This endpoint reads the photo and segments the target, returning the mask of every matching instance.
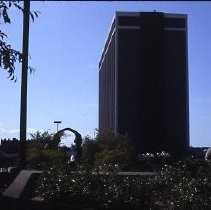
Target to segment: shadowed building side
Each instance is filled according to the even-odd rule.
[[[189,136],[188,83],[187,43],[187,16],[180,14],[170,14],[154,12],[117,12],[112,25],[99,65],[99,131],[110,131],[122,134],[128,134],[132,139],[137,152],[155,152],[163,150],[170,152],[185,152],[189,147]]]

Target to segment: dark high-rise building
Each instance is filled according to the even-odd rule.
[[[187,150],[189,146],[189,116],[188,93],[188,67],[187,24],[187,16],[183,14],[172,14],[156,12],[116,12],[99,64],[99,131],[109,131],[122,134],[127,134],[132,140],[137,152],[155,152],[163,150],[170,152],[183,152]]]

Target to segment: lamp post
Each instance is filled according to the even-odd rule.
[[[27,120],[27,87],[28,67],[28,58],[29,38],[29,23],[30,5],[30,1],[28,0],[24,0],[23,17],[23,34],[22,53],[23,54],[22,61],[22,68],[21,87],[21,98],[20,117],[20,166],[21,168],[25,168],[26,160],[26,140]]]
[[[63,122],[60,121],[55,121],[53,122],[57,124],[57,133],[59,129],[58,130],[58,125]]]

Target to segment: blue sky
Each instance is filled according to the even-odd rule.
[[[36,69],[34,74],[29,75],[28,94],[28,132],[33,133],[38,130],[48,130],[52,133],[56,131],[56,126],[53,122],[60,119],[62,123],[59,128],[71,127],[79,131],[84,136],[94,136],[94,129],[98,127],[98,64],[100,57],[115,11],[155,11],[170,13],[180,13],[188,15],[188,36],[189,80],[190,122],[190,144],[193,146],[211,146],[211,43],[210,39],[211,35],[211,2],[156,2],[141,1],[115,2],[84,2],[80,1],[76,2],[66,1],[31,1],[31,9],[40,11],[41,13],[34,23],[31,22],[30,29],[30,65]],[[17,65],[17,69],[16,74],[19,80],[15,83],[7,79],[7,75],[5,71],[0,70],[0,99],[1,103],[0,122],[0,138],[6,138],[19,137],[20,93],[20,74],[21,66]],[[1,26],[8,35],[8,42],[12,44],[14,48],[21,50],[22,40],[22,14],[13,8],[10,12],[12,20],[12,24],[7,26]],[[69,137],[68,141],[73,139],[73,137]]]

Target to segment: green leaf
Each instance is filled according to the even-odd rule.
[[[7,23],[11,23],[10,19],[7,13],[7,9],[5,6],[2,13],[4,20],[4,22]]]
[[[17,3],[13,3],[15,7],[22,11],[23,13],[23,8],[19,5]]]
[[[38,13],[41,13],[39,11],[35,11],[34,13],[36,17],[38,17]]]
[[[29,66],[29,70],[31,74],[35,72],[37,70],[34,68]]]
[[[33,23],[34,21],[34,17],[32,13],[30,13],[30,15],[32,19]]]

